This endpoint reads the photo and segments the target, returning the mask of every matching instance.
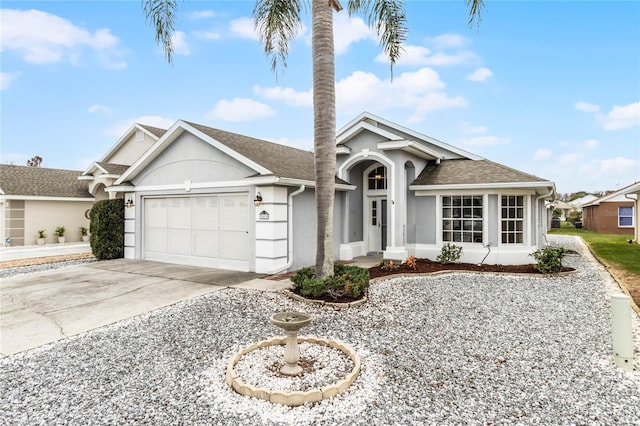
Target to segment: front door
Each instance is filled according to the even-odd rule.
[[[368,243],[367,252],[381,252],[386,248],[387,242],[387,199],[381,197],[369,198],[369,222]]]

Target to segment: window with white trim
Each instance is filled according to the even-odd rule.
[[[138,142],[144,141],[144,133],[140,130],[136,130],[135,137],[135,141]]]
[[[483,195],[477,195],[471,196],[467,195],[460,196],[442,196],[442,238],[444,242],[452,242],[483,243]]]
[[[618,207],[618,227],[633,227],[633,207]]]
[[[384,166],[380,166],[371,171],[368,175],[368,189],[370,190],[387,189],[387,181],[386,170]]]
[[[501,240],[502,244],[522,244],[524,241],[524,196],[518,195],[503,195],[501,198]]]

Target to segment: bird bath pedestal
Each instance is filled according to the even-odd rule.
[[[308,314],[300,312],[281,312],[271,316],[271,323],[285,330],[287,337],[284,353],[285,365],[279,370],[282,374],[290,376],[297,376],[304,370],[297,364],[300,358],[300,354],[297,339],[298,331],[303,327],[309,324],[312,320],[312,316]]]

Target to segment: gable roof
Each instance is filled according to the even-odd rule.
[[[263,140],[216,129],[190,122],[185,122],[206,135],[219,142],[236,152],[262,166],[276,176],[304,180],[315,181],[314,168],[314,158],[312,152],[299,149]]]
[[[314,156],[312,152],[299,149],[210,127],[187,121],[179,120],[141,157],[124,173],[117,179],[114,185],[120,185],[130,181],[168,147],[174,141],[185,132],[191,133],[205,142],[231,156],[251,169],[256,173],[246,177],[269,176],[296,181],[303,181],[313,185],[315,181],[314,166]],[[335,183],[342,184],[348,184],[337,178]]]
[[[137,124],[145,130],[152,134],[158,138],[162,136],[167,130],[165,129],[160,128],[142,124]]]
[[[601,197],[595,199],[583,205],[583,207],[595,206],[600,204],[602,202],[613,201],[615,200],[611,200],[616,197],[623,196],[626,194],[634,194],[636,190],[640,189],[640,180],[624,187],[618,190],[605,195]],[[623,201],[633,202],[634,200],[633,198],[629,198],[623,197],[626,199]]]
[[[480,160],[458,159],[454,160],[444,160],[439,163],[430,161],[420,174],[411,185],[411,189],[426,189],[417,187],[451,185],[485,185],[489,184],[497,186],[508,184],[526,184],[531,187],[553,187],[553,183],[549,181],[527,173],[484,159]]]
[[[419,151],[426,151],[428,157],[441,159],[450,158],[466,158],[479,161],[482,157],[434,138],[415,131],[365,111],[357,117],[338,130],[336,137],[337,145],[344,145],[353,137],[363,131],[368,131],[377,134],[390,141],[403,142],[409,146],[398,146],[399,149],[406,148]],[[428,145],[431,145],[444,152],[448,155],[437,154],[434,150],[429,148]]]
[[[77,180],[82,172],[80,171],[11,165],[0,165],[0,189],[5,196],[43,197],[66,198],[86,198],[90,201],[94,197],[88,192],[88,182]]]

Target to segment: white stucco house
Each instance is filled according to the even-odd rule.
[[[112,198],[125,198],[125,257],[269,273],[313,265],[315,257],[315,211],[313,153],[181,120],[166,130],[134,125],[102,159],[87,169],[81,178],[90,181],[90,192],[104,191]],[[363,113],[338,131],[336,193],[334,216],[334,251],[338,259],[346,260],[373,252],[383,253],[385,258],[402,260],[409,256],[436,258],[446,241],[463,246],[463,261],[494,263],[510,264],[531,263],[530,253],[544,245],[548,214],[544,201],[553,199],[555,190],[552,182],[506,167],[368,113]]]

